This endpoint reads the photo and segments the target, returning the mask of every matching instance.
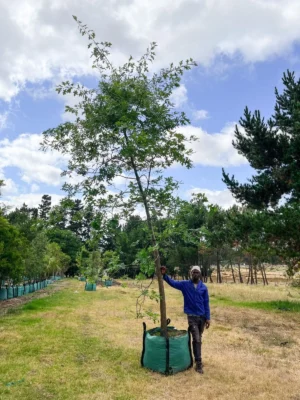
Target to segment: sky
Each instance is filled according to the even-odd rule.
[[[97,74],[91,67],[91,61],[86,38],[80,35],[72,15],[76,16],[94,30],[99,41],[108,41],[112,43],[112,60],[118,64],[126,61],[129,56],[137,57],[143,54],[150,42],[157,42],[155,69],[162,68],[173,62],[192,57],[199,65],[184,77],[179,88],[171,96],[176,107],[186,112],[191,122],[188,126],[180,128],[180,132],[197,135],[198,140],[193,146],[193,169],[187,170],[180,167],[172,167],[167,173],[182,182],[178,194],[185,199],[189,199],[193,193],[205,193],[209,201],[227,208],[236,202],[222,181],[222,167],[241,182],[247,181],[254,172],[243,157],[236,152],[232,145],[235,127],[247,106],[253,111],[257,109],[267,118],[272,115],[275,103],[274,88],[282,89],[282,75],[288,68],[299,76],[300,64],[300,0],[63,0],[0,0],[0,178],[5,181],[0,200],[13,208],[21,206],[24,202],[31,207],[39,205],[43,193],[52,195],[52,204],[56,204],[66,195],[61,189],[64,179],[60,175],[66,165],[66,157],[57,152],[41,152],[40,147],[43,131],[55,127],[69,118],[64,109],[67,104],[74,104],[73,98],[56,94],[55,87],[64,80],[76,80],[90,88],[97,84]]]

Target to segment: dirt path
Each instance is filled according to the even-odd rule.
[[[66,279],[59,281],[57,281],[45,288],[29,294],[7,300],[2,300],[0,303],[0,316],[2,316],[9,312],[9,310],[16,308],[25,304],[33,300],[46,297],[69,286],[70,282]]]

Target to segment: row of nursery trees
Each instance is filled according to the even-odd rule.
[[[97,234],[92,225],[96,223],[97,216],[90,207],[83,207],[81,200],[62,199],[58,206],[51,207],[51,196],[45,194],[41,200],[41,204],[36,208],[30,208],[25,204],[20,208],[12,210],[3,204],[0,208],[0,280],[2,285],[21,283],[25,281],[39,281],[51,276],[83,274],[92,280],[96,279],[106,266],[109,270],[111,261],[114,260],[114,253],[110,252],[102,254],[99,249],[100,242],[97,238]],[[0,185],[0,189],[6,183],[2,181]]]
[[[151,238],[146,220],[136,215],[129,215],[127,221],[120,221],[117,215],[105,221],[103,227],[103,215],[91,206],[84,206],[81,200],[62,199],[59,204],[51,208],[51,197],[44,194],[39,208],[29,208],[25,205],[12,211],[3,207],[1,218],[1,258],[0,279],[18,282],[26,277],[31,280],[39,280],[55,274],[64,274],[73,276],[81,273],[94,282],[100,275],[107,274],[113,277],[146,278],[154,273]],[[158,241],[162,260],[171,274],[187,278],[190,265],[201,265],[204,280],[213,281],[212,272],[215,272],[216,282],[221,283],[223,271],[230,272],[234,282],[256,284],[259,278],[264,284],[268,284],[265,268],[265,264],[287,264],[287,273],[290,277],[297,271],[300,240],[297,228],[292,229],[295,220],[300,217],[298,209],[292,206],[279,208],[274,211],[258,211],[245,207],[234,206],[227,210],[209,203],[203,194],[195,194],[189,202],[175,197],[167,216],[154,215],[153,220],[153,229]],[[246,264],[248,269],[246,280],[241,271],[241,266]]]
[[[64,186],[70,200],[79,192],[84,202],[96,215],[92,219],[90,225],[96,234],[90,240],[92,251],[101,250],[114,252],[110,258],[112,264],[134,276],[138,271],[150,275],[155,272],[158,280],[161,329],[162,336],[167,336],[167,322],[164,286],[160,269],[162,262],[172,267],[186,268],[190,264],[201,263],[205,276],[210,276],[210,265],[216,264],[218,282],[222,281],[221,265],[230,265],[247,260],[249,267],[249,283],[255,283],[258,271],[266,278],[263,266],[265,261],[278,257],[287,264],[290,275],[295,271],[300,256],[299,223],[300,177],[300,84],[293,73],[287,72],[283,78],[284,89],[282,95],[276,90],[276,102],[274,115],[267,121],[262,118],[259,111],[252,113],[246,108],[240,126],[236,128],[234,146],[238,152],[247,158],[251,167],[258,172],[245,185],[238,182],[223,171],[223,181],[243,207],[225,211],[216,206],[208,205],[203,196],[195,196],[191,202],[184,202],[173,196],[180,185],[173,178],[167,177],[165,171],[172,165],[180,165],[188,169],[192,167],[191,155],[195,136],[188,137],[180,132],[180,127],[190,124],[188,116],[174,107],[170,96],[179,85],[183,74],[197,65],[191,58],[158,70],[152,68],[156,44],[152,43],[144,55],[135,61],[131,56],[123,66],[113,66],[110,53],[111,43],[97,41],[94,32],[75,17],[81,35],[88,38],[88,47],[92,52],[93,66],[99,77],[98,86],[90,89],[77,82],[66,81],[57,87],[57,92],[63,95],[73,94],[78,101],[74,107],[67,106],[66,111],[72,114],[72,122],[67,122],[45,132],[42,150],[53,149],[68,155],[69,162],[65,172],[66,182]],[[131,215],[142,206],[145,217],[143,221]],[[279,201],[286,197],[284,205],[279,207]],[[124,182],[116,190],[116,182]],[[88,240],[79,234],[79,241]]]

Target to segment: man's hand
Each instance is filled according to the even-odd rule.
[[[210,326],[210,320],[206,320],[205,325],[205,326],[207,330]]]
[[[165,266],[161,266],[160,271],[161,269],[161,274],[163,275],[167,274],[166,273],[167,268]]]

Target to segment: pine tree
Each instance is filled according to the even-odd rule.
[[[41,203],[38,208],[39,210],[39,217],[44,220],[48,220],[50,209],[51,211],[51,196],[49,195],[43,195],[42,198]]]
[[[252,166],[258,173],[250,179],[248,184],[239,184],[232,175],[231,179],[223,169],[223,180],[236,199],[255,208],[260,209],[270,206],[276,206],[283,196],[287,196],[289,204],[300,200],[300,80],[296,81],[294,73],[287,71],[283,76],[284,89],[282,95],[275,89],[276,102],[274,114],[267,122],[257,110],[252,114],[246,106],[244,113],[244,117],[240,119],[240,124],[244,131],[237,127],[235,131],[235,140],[233,144],[240,154],[244,155]]]

